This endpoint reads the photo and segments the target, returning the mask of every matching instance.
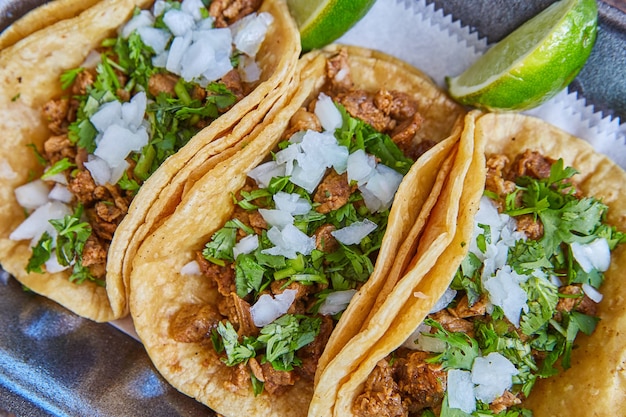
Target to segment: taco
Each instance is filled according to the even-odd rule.
[[[207,10],[200,1],[117,1],[97,3],[74,18],[63,19],[32,34],[0,52],[2,127],[7,136],[0,151],[2,170],[2,230],[0,240],[0,264],[28,288],[50,298],[78,314],[96,321],[108,321],[128,314],[125,258],[132,255],[142,240],[169,208],[164,189],[192,158],[204,158],[194,166],[197,175],[231,154],[233,145],[255,126],[285,89],[293,75],[300,51],[299,34],[284,2],[276,0],[255,1],[255,7],[226,12],[217,1]]]
[[[256,415],[305,416],[312,395],[317,362],[340,315],[348,304],[373,305],[376,290],[384,290],[385,271],[393,265],[396,248],[417,221],[421,210],[437,198],[437,170],[457,148],[463,111],[420,72],[389,56],[366,49],[334,45],[302,56],[292,93],[281,99],[260,125],[241,142],[239,152],[187,186],[175,211],[143,242],[134,261],[130,284],[131,314],[138,334],[157,369],[178,390],[197,399],[222,415]],[[339,336],[331,344],[343,343]]]
[[[611,415],[624,407],[626,398],[622,388],[624,347],[617,337],[624,325],[619,267],[626,261],[624,228],[626,173],[605,156],[596,153],[590,145],[538,119],[517,114],[488,114],[477,117],[475,128],[476,147],[484,147],[484,156],[471,162],[483,162],[482,175],[467,175],[485,187],[478,212],[467,217],[460,210],[456,238],[427,273],[418,275],[409,292],[416,295],[403,303],[386,334],[365,348],[367,353],[327,403],[328,415],[347,416],[391,415],[444,416],[504,415],[508,416],[551,415]],[[468,182],[459,197],[462,207],[468,195]],[[394,289],[390,299],[405,296]],[[338,369],[328,365],[325,372],[332,373]]]

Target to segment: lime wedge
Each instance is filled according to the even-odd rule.
[[[298,26],[300,31],[302,47],[304,51],[322,47],[334,41],[346,32],[367,13],[376,0],[287,0],[288,7]]]
[[[589,57],[597,35],[597,9],[596,0],[562,0],[552,4],[492,47],[472,65],[459,76],[446,78],[450,95],[460,103],[488,110],[526,110],[537,106],[555,95],[567,86],[579,72]]]

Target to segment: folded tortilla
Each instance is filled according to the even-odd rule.
[[[565,166],[572,166],[578,171],[575,180],[584,196],[594,196],[608,206],[607,223],[623,231],[626,214],[626,173],[607,157],[596,152],[588,143],[536,118],[517,114],[486,114],[477,116],[475,124],[475,153],[461,193],[455,194],[460,202],[455,238],[428,272],[422,273],[414,269],[409,271],[406,276],[414,276],[413,285],[402,288],[399,284],[390,297],[389,308],[395,304],[392,298],[402,305],[393,318],[393,323],[383,336],[363,348],[367,351],[360,362],[351,364],[350,373],[345,372],[339,367],[327,366],[325,373],[331,374],[339,372],[344,383],[334,391],[325,405],[326,415],[345,416],[355,415],[352,408],[355,400],[363,392],[365,382],[380,360],[391,354],[409,339],[447,289],[466,254],[473,228],[474,209],[485,183],[485,155],[503,154],[511,160],[529,148],[555,160],[562,158]],[[623,343],[618,335],[623,333],[626,323],[624,315],[624,290],[619,278],[621,269],[626,261],[626,248],[621,244],[611,254],[610,268],[604,273],[605,279],[601,291],[605,298],[599,303],[598,314],[600,321],[592,335],[578,334],[571,358],[571,367],[549,378],[538,379],[529,396],[520,406],[531,410],[537,415],[610,416],[625,406],[626,396],[623,389],[626,378],[623,365],[626,355]],[[328,388],[322,384],[326,377],[322,375],[318,389],[324,391]],[[407,294],[420,294],[406,301]],[[385,314],[383,309],[373,320]]]
[[[201,177],[191,177],[175,210],[142,244],[135,258],[130,281],[131,315],[138,333],[157,369],[173,386],[225,416],[247,415],[306,416],[313,391],[313,382],[300,379],[283,393],[274,395],[232,392],[228,389],[229,371],[210,346],[200,343],[180,343],[170,335],[170,321],[184,305],[215,304],[218,290],[203,276],[181,274],[181,268],[195,258],[196,254],[231,215],[234,209],[232,195],[244,186],[249,170],[266,160],[281,138],[293,115],[317,96],[326,82],[326,60],[346,48],[351,74],[356,88],[374,92],[384,89],[405,92],[417,101],[419,111],[425,119],[416,142],[429,139],[439,143],[419,158],[405,177],[396,194],[375,268],[367,283],[354,297],[350,305],[355,305],[354,321],[344,327],[347,334],[356,331],[366,319],[365,313],[374,303],[377,292],[383,290],[387,271],[393,266],[396,249],[418,219],[422,207],[431,207],[437,195],[437,168],[457,146],[460,130],[457,120],[465,111],[452,101],[421,72],[385,54],[361,48],[332,45],[322,50],[306,54],[300,59],[298,74],[288,94],[281,98],[264,119],[240,144],[240,150],[230,159],[220,163]],[[334,333],[326,349],[339,352],[339,345],[346,341]],[[344,331],[340,324],[337,329]]]
[[[257,124],[286,89],[293,75],[300,52],[299,34],[284,2],[277,0],[264,0],[260,10],[268,12],[275,18],[256,57],[261,72],[260,79],[249,93],[229,110],[197,134],[177,153],[168,159],[143,185],[133,201],[125,217],[116,230],[108,252],[106,288],[87,282],[78,286],[70,282],[66,273],[25,273],[25,267],[31,255],[30,242],[9,240],[9,234],[24,220],[24,211],[16,201],[13,189],[29,181],[31,172],[42,172],[35,155],[27,145],[32,143],[39,148],[49,134],[41,113],[42,106],[51,99],[61,95],[59,77],[66,70],[80,66],[90,52],[104,39],[110,36],[131,17],[136,6],[149,7],[153,1],[114,0],[100,2],[71,18],[60,12],[61,20],[34,32],[0,52],[0,72],[2,76],[2,92],[0,96],[0,107],[5,116],[0,124],[7,138],[0,147],[2,209],[0,213],[0,264],[28,288],[52,299],[79,315],[101,322],[115,319],[128,314],[128,266],[124,266],[125,259],[131,258],[144,237],[171,207],[166,204],[177,190],[175,186],[162,191],[181,170],[196,175],[230,155],[230,148]],[[43,8],[28,15],[27,22],[36,21],[39,14],[46,15],[48,8]],[[182,170],[195,157],[194,170]]]

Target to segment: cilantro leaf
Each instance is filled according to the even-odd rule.
[[[243,298],[249,293],[253,291],[260,291],[261,287],[262,287],[265,268],[256,262],[253,254],[242,254],[237,257],[237,261],[235,265],[235,282],[237,295],[241,298]]]
[[[300,365],[301,361],[294,355],[296,351],[312,342],[319,332],[322,320],[318,317],[310,317],[302,315],[295,315],[287,314],[280,317],[268,325],[262,328],[258,340],[266,345],[265,360],[271,363],[275,369],[287,371],[292,370],[294,366]]]
[[[471,370],[475,358],[480,355],[478,342],[467,334],[459,332],[450,332],[444,329],[442,325],[431,318],[426,318],[424,323],[438,330],[434,333],[424,334],[430,337],[434,337],[445,342],[447,346],[444,352],[427,361],[442,363],[443,369],[458,369]]]
[[[240,344],[238,335],[231,323],[227,321],[224,325],[222,322],[218,323],[217,330],[222,339],[222,345],[226,354],[224,361],[228,366],[233,366],[246,361],[251,358],[256,356],[256,351],[260,346],[253,337],[244,337],[242,342]]]

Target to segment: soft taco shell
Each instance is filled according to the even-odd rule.
[[[601,288],[604,298],[599,307],[600,322],[591,337],[581,334],[572,353],[571,368],[551,378],[538,380],[530,396],[522,405],[538,416],[570,415],[575,416],[608,416],[623,408],[626,401],[624,386],[626,379],[623,364],[626,359],[624,346],[619,336],[626,325],[624,314],[624,291],[618,276],[626,261],[626,250],[622,245],[613,252],[611,266],[605,274],[605,282]],[[483,147],[485,155],[503,154],[512,159],[529,148],[554,159],[563,158],[565,166],[574,166],[580,173],[573,178],[583,193],[601,199],[609,208],[607,221],[622,231],[626,216],[626,173],[607,157],[596,152],[588,143],[536,118],[517,114],[488,114],[478,117],[475,127],[476,148]],[[390,331],[370,347],[366,357],[336,394],[334,416],[352,416],[352,403],[362,391],[364,383],[378,361],[400,346],[418,326],[447,288],[467,250],[460,245],[471,237],[474,210],[468,212],[460,209],[455,240],[437,261],[436,265],[413,289],[428,297],[422,300],[412,299],[401,308]],[[484,186],[485,169],[475,165],[468,177],[461,198],[461,207],[469,193],[482,193],[482,188],[476,189],[477,185]],[[476,154],[476,158],[484,165],[486,159]],[[394,291],[393,297],[401,297],[402,291]]]
[[[530,396],[522,405],[530,409],[538,416],[568,415],[573,416],[612,416],[626,407],[626,372],[624,368],[626,361],[626,349],[622,335],[626,330],[626,291],[622,278],[626,263],[626,247],[620,245],[613,251],[609,270],[604,273],[606,279],[600,290],[604,297],[598,306],[599,323],[591,337],[581,334],[577,337],[571,358],[571,367],[555,376],[537,381]],[[476,135],[486,139],[486,154],[499,153],[510,157],[532,148],[554,159],[563,158],[565,166],[572,166],[580,172],[574,179],[584,195],[596,197],[608,206],[607,222],[622,231],[626,231],[626,172],[604,155],[597,153],[590,144],[538,119],[520,115],[503,115],[487,114],[477,121]]]
[[[393,287],[382,292],[375,300],[375,307],[371,309],[370,320],[363,323],[359,333],[349,340],[331,360],[317,380],[314,396],[309,413],[310,416],[350,416],[353,399],[361,391],[357,388],[365,381],[377,362],[404,342],[421,321],[437,298],[430,295],[437,292],[439,288],[431,288],[443,282],[448,275],[452,276],[467,250],[463,243],[469,240],[473,227],[472,221],[484,185],[484,161],[483,144],[474,140],[474,123],[478,112],[472,112],[464,118],[464,128],[461,134],[456,153],[450,155],[451,166],[439,185],[441,189],[431,210],[427,212],[425,222],[419,235],[409,235],[403,243],[394,264],[386,279],[393,283]]]
[[[313,391],[313,384],[301,380],[280,396],[233,394],[224,386],[229,377],[226,367],[210,349],[197,344],[176,342],[169,336],[169,323],[173,314],[186,304],[215,303],[216,291],[204,278],[196,276],[182,276],[179,271],[226,221],[234,209],[231,194],[243,186],[249,170],[263,161],[278,142],[295,111],[317,96],[325,81],[326,59],[339,51],[339,46],[334,45],[324,50],[309,53],[301,59],[297,78],[292,87],[293,93],[280,99],[268,115],[241,143],[241,150],[232,158],[218,164],[200,178],[190,176],[174,212],[145,240],[135,258],[130,283],[131,313],[138,333],[156,367],[173,386],[224,415],[256,415],[305,416]],[[347,47],[352,76],[356,86],[374,92],[382,88],[402,90],[417,99],[426,124],[429,139],[441,142],[451,134],[456,119],[464,110],[456,105],[425,76],[409,66],[383,54],[360,48]],[[390,219],[383,245],[385,255],[379,255],[391,267],[394,252],[407,228],[407,224],[415,220],[416,215],[396,209],[396,217]],[[427,197],[436,176],[429,172],[424,177],[428,187],[416,181],[395,196],[398,203],[417,212]],[[419,168],[407,175],[419,177]],[[357,296],[356,300],[369,300],[369,296]],[[449,146],[440,149],[451,150]]]
[[[205,158],[196,167],[211,166],[222,152],[226,152],[222,158],[229,156],[229,149],[257,123],[286,88],[289,80],[293,75],[300,51],[299,34],[284,2],[279,0],[264,0],[261,10],[270,12],[275,18],[256,59],[262,71],[261,80],[250,93],[230,110],[190,140],[180,153],[170,158],[143,185],[130,207],[128,213],[116,231],[108,253],[106,289],[91,283],[76,285],[69,282],[65,273],[49,274],[27,274],[24,268],[30,256],[29,242],[9,240],[8,236],[24,218],[24,211],[15,200],[13,190],[28,181],[30,171],[40,172],[41,168],[28,144],[33,143],[39,148],[48,135],[46,124],[40,114],[42,106],[49,100],[60,95],[59,77],[65,70],[79,66],[91,50],[99,45],[104,38],[114,35],[117,28],[130,18],[136,6],[149,7],[153,1],[141,0],[117,0],[99,3],[73,18],[62,20],[33,33],[0,53],[0,108],[5,116],[0,122],[0,126],[10,140],[3,141],[0,151],[2,210],[0,214],[0,262],[4,268],[29,288],[56,301],[79,315],[98,321],[109,321],[128,314],[128,298],[123,267],[127,252],[132,256],[144,237],[160,218],[165,206],[154,203],[161,197],[159,193],[182,168],[198,153]],[[210,144],[209,152],[201,149]]]

